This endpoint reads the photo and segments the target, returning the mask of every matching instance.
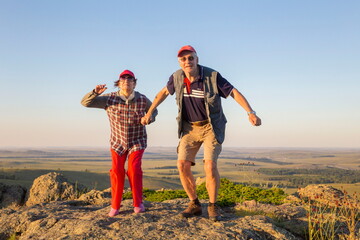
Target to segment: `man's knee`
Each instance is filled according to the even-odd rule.
[[[182,160],[178,160],[177,163],[177,167],[180,173],[181,172],[185,172],[191,169],[191,163],[190,161]]]
[[[206,173],[206,174],[210,174],[212,175],[216,174],[218,170],[217,167],[217,162],[215,161],[209,160],[205,160],[204,163],[205,163],[204,165],[204,169]]]

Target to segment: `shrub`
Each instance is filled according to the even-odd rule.
[[[283,199],[287,196],[282,189],[277,188],[265,189],[260,188],[256,187],[246,186],[242,184],[237,184],[223,177],[221,180],[219,192],[218,197],[218,204],[221,206],[228,206],[245,201],[250,200],[255,200],[259,202],[275,204],[281,204]]]
[[[277,188],[265,189],[254,187],[246,186],[242,184],[236,184],[225,178],[222,178],[221,180],[217,203],[221,206],[229,206],[233,205],[238,202],[242,202],[248,200],[255,200],[259,202],[275,204],[281,204],[283,199],[287,196],[282,189]],[[159,191],[144,189],[143,193],[145,200],[150,201],[161,201],[179,198],[188,198],[184,190],[169,190]],[[199,199],[209,199],[205,183],[197,186],[197,193]],[[125,199],[132,199],[131,192],[126,192],[123,197]]]

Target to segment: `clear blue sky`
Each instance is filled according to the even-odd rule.
[[[190,44],[197,50],[201,64],[217,70],[244,94],[263,121],[263,127],[252,127],[248,121],[246,113],[231,97],[222,101],[228,121],[224,147],[360,147],[360,0],[341,1],[326,0],[310,1],[267,0],[261,1],[226,0],[185,1],[76,1],[0,0],[0,80],[1,84],[0,105],[0,147],[87,146],[108,146],[109,126],[105,110],[84,108],[80,103],[81,98],[97,84],[108,84],[108,91],[115,91],[112,84],[122,70],[127,69],[134,71],[138,79],[137,89],[152,100],[156,94],[166,83],[170,75],[179,68],[176,57],[177,50],[184,45]],[[148,126],[149,146],[177,146],[176,116],[177,112],[174,96],[170,96],[160,107],[157,122]]]

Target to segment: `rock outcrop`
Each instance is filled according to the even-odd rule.
[[[68,181],[64,176],[56,172],[52,172],[45,175],[43,175],[35,179],[26,197],[26,206],[29,206],[42,203],[47,203],[53,201],[75,199],[81,195],[81,193],[86,192],[86,187],[81,184],[68,182]]]
[[[94,190],[85,193],[77,198],[78,189],[79,185],[68,182],[62,175],[55,173],[50,173],[36,179],[31,189],[25,206],[18,208],[6,208],[0,209],[0,240],[12,238],[20,239],[218,239],[259,240],[269,239],[294,240],[306,239],[305,233],[307,226],[306,212],[299,199],[295,195],[287,199],[286,203],[277,206],[268,204],[262,204],[255,201],[247,201],[232,207],[222,208],[222,222],[213,222],[208,219],[207,210],[207,201],[201,200],[203,204],[203,216],[185,219],[181,217],[182,210],[187,207],[188,199],[178,199],[161,202],[144,202],[146,212],[138,214],[133,213],[132,200],[123,200],[119,215],[111,218],[107,215],[110,209],[111,194],[109,189],[102,191]],[[302,197],[311,196],[319,187],[300,189]],[[325,187],[321,187],[322,194],[326,194]],[[329,195],[334,196],[333,190]]]
[[[306,230],[308,225],[306,215],[306,211],[303,206],[296,204],[289,203],[285,203],[281,205],[277,205],[265,204],[259,203],[254,200],[250,201],[246,201],[242,203],[237,203],[235,207],[239,214],[244,215],[251,213],[253,214],[271,216],[272,219],[283,228],[298,236],[303,236]]]
[[[319,202],[329,204],[329,205],[333,204],[338,200],[343,198],[344,197],[344,193],[338,189],[332,187],[327,185],[321,184],[319,185],[309,185],[304,188],[300,188],[295,194],[296,197],[309,199],[310,200],[315,200]]]
[[[145,202],[146,212],[137,215],[133,211],[132,200],[124,200],[122,204],[120,215],[112,218],[106,216],[110,209],[109,203],[97,205],[84,205],[83,201],[76,200],[62,201],[56,201],[23,208],[17,211],[6,209],[0,210],[0,239],[6,239],[10,236],[16,236],[20,239],[222,239],[251,239],[255,240],[272,239],[303,239],[278,226],[275,221],[262,215],[241,217],[234,211],[230,209],[224,209],[223,216],[223,221],[214,223],[207,218],[206,203],[204,205],[204,216],[185,219],[179,214],[187,205],[188,199],[178,199],[161,202]]]
[[[79,197],[78,200],[84,202],[85,205],[89,205],[108,204],[109,202],[110,197],[111,199],[111,190],[110,188],[103,191],[95,190],[91,190],[91,191],[84,194]]]
[[[9,207],[16,208],[22,205],[23,205],[26,193],[26,189],[22,187],[19,185],[8,185],[1,183],[0,184],[0,208],[7,207]]]

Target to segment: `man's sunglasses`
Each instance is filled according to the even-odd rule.
[[[185,62],[187,60],[190,62],[194,60],[195,58],[192,56],[188,57],[181,57],[178,59],[182,62]]]

